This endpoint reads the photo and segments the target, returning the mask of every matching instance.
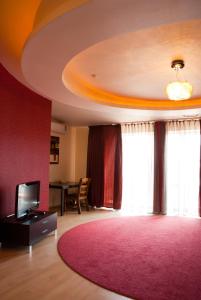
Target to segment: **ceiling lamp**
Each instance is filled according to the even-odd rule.
[[[169,83],[166,88],[166,92],[170,100],[174,100],[176,101],[189,99],[191,97],[192,93],[192,86],[189,82],[180,80],[178,75],[180,70],[184,67],[184,61],[182,60],[173,60],[171,66],[176,72],[176,81],[172,82]]]

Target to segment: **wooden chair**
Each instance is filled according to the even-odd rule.
[[[88,200],[88,193],[89,187],[91,180],[90,178],[80,178],[78,190],[76,193],[69,194],[68,199],[69,197],[69,201],[74,202],[75,206],[76,205],[78,212],[78,214],[81,214],[81,206],[83,203],[86,207],[86,210],[89,211]]]

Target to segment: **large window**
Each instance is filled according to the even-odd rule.
[[[199,121],[172,121],[166,123],[166,195],[167,215],[198,216],[199,200],[199,179],[200,157],[200,125]]]
[[[153,212],[153,177],[154,155],[154,125],[151,123],[141,123],[137,124],[126,124],[122,125],[122,135],[123,157],[123,188],[122,205],[122,209],[125,213],[134,214],[144,214]]]

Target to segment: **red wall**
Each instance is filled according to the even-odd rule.
[[[50,135],[51,113],[51,102],[33,92],[21,84],[15,79],[0,65],[0,216],[4,216],[13,213],[15,208],[15,189],[17,184],[20,183],[35,180],[41,180],[40,203],[40,210],[48,210],[48,202],[49,190],[48,186],[49,170],[49,153]]]

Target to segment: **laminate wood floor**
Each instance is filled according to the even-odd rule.
[[[79,224],[97,219],[115,217],[119,216],[118,212],[106,210],[96,210],[88,212],[84,212],[84,210],[80,216],[76,212],[66,212],[63,217],[58,216],[58,226],[57,237],[53,235],[48,236],[33,246],[32,254],[29,254],[27,247],[17,248],[0,248],[0,299],[3,300],[34,300],[38,299],[47,300],[105,300],[124,300],[129,298],[124,297],[102,288],[92,283],[71,270],[62,260],[58,254],[57,249],[57,242],[59,237],[67,230]]]

